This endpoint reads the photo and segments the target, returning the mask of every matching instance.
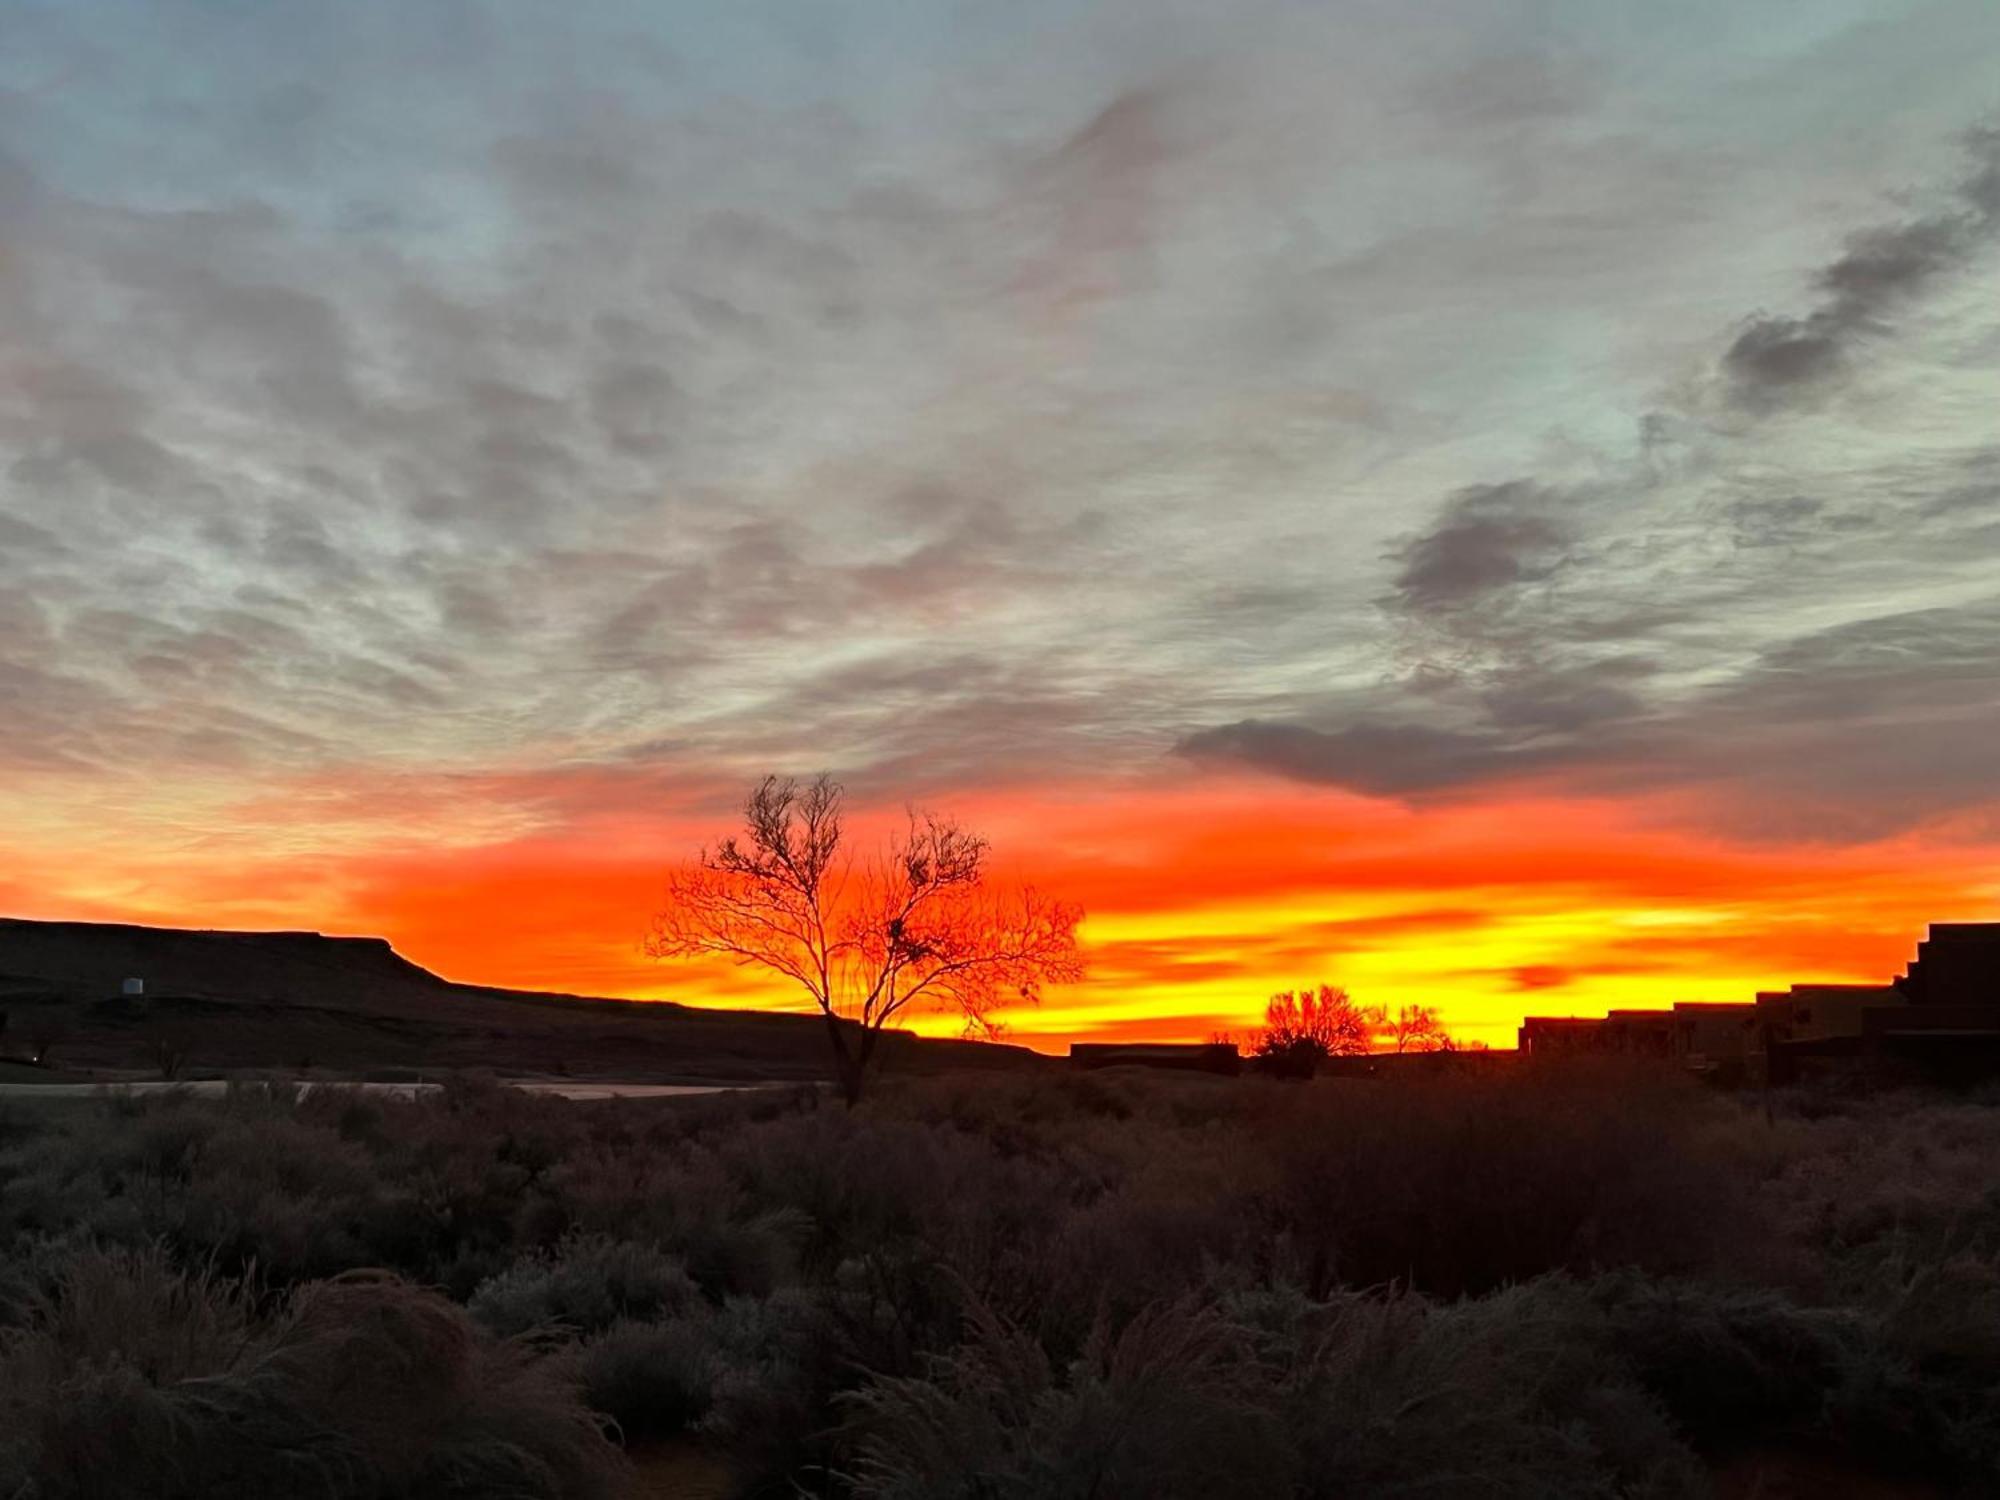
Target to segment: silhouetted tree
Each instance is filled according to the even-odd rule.
[[[1418,1004],[1402,1005],[1392,1017],[1384,1007],[1382,1034],[1384,1040],[1395,1053],[1451,1051],[1453,1043],[1436,1009]]]
[[[951,820],[912,811],[905,829],[870,859],[856,859],[843,846],[842,787],[825,775],[803,786],[789,778],[766,777],[744,803],[744,829],[670,873],[666,905],[656,917],[645,947],[654,958],[717,956],[779,973],[803,988],[824,1016],[840,1083],[849,1104],[858,1100],[882,1030],[915,1006],[954,1009],[970,1030],[993,1034],[992,1012],[1007,1000],[1037,1001],[1045,984],[1077,980],[1083,971],[1075,936],[1081,909],[1028,888],[1000,889],[986,880],[987,842]]]
[[[162,1080],[177,1080],[186,1061],[191,1045],[191,1037],[181,1027],[155,1027],[146,1039],[147,1050],[159,1070]]]
[[[1308,988],[1274,994],[1266,1005],[1265,1022],[1253,1045],[1253,1053],[1269,1070],[1309,1077],[1320,1062],[1330,1057],[1369,1053],[1375,1028],[1371,1013],[1356,1005],[1343,988],[1323,983],[1314,990]]]

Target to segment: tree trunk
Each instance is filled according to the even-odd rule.
[[[851,1110],[858,1102],[862,1092],[867,1059],[865,1048],[858,1058],[849,1048],[842,1021],[830,1010],[825,1013],[829,1037],[834,1055],[836,1080],[841,1090],[846,1104]]]
[[[858,1103],[864,1091],[866,1078],[879,1032],[864,1022],[860,1028],[859,1046],[851,1051],[846,1044],[846,1038],[836,1030],[834,1037],[839,1080],[846,1105],[851,1109]]]
[[[846,1106],[851,1110],[859,1103],[864,1088],[865,1068],[859,1059],[847,1059],[843,1058],[840,1067],[840,1082]]]

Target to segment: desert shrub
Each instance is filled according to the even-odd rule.
[[[600,1149],[562,1164],[548,1175],[547,1187],[566,1207],[566,1217],[579,1233],[642,1238],[676,1254],[700,1288],[711,1297],[767,1294],[792,1276],[799,1242],[808,1230],[805,1215],[791,1206],[756,1203],[730,1175],[711,1152],[695,1147],[664,1156],[632,1155]]]
[[[584,1398],[591,1408],[613,1419],[628,1440],[673,1436],[691,1428],[709,1414],[718,1358],[710,1318],[695,1314],[662,1323],[616,1322],[583,1345],[577,1362]]]
[[[1054,1350],[1069,1351],[1103,1318],[1121,1324],[1154,1301],[1190,1294],[1205,1287],[1217,1268],[1260,1266],[1268,1262],[1271,1228],[1259,1194],[1265,1175],[1263,1164],[1204,1141],[1190,1141],[1180,1153],[1144,1155],[1122,1170],[1113,1184],[1070,1209],[1038,1251],[1036,1283],[1024,1313]]]
[[[1604,1278],[1589,1289],[1589,1303],[1604,1319],[1600,1334],[1616,1344],[1636,1378],[1665,1403],[1694,1442],[1710,1449],[1726,1448],[1745,1434],[1802,1433],[1822,1425],[1831,1400],[1866,1357],[1873,1331],[1859,1315],[1839,1310],[1802,1309],[1771,1292],[1659,1281],[1629,1273]]]
[[[481,1285],[467,1304],[472,1315],[495,1333],[508,1337],[558,1323],[583,1334],[600,1331],[621,1320],[649,1321],[685,1309],[699,1294],[681,1263],[652,1246],[594,1236],[576,1236],[566,1240],[553,1251],[522,1259]]]
[[[1736,1108],[1654,1072],[1596,1069],[1525,1071],[1507,1077],[1432,1079],[1299,1090],[1296,1105],[1261,1124],[1280,1173],[1277,1219],[1298,1248],[1300,1268],[1313,1289],[1398,1283],[1445,1296],[1479,1292],[1552,1271],[1635,1265],[1678,1273],[1725,1260],[1730,1232],[1752,1229],[1751,1204],[1712,1132],[1712,1115]]]
[[[137,1247],[161,1240],[236,1271],[255,1264],[268,1278],[283,1282],[331,1274],[369,1257],[348,1229],[377,1191],[365,1154],[291,1116],[289,1108],[244,1092],[215,1104],[175,1092],[142,1100],[115,1098],[102,1108],[69,1120],[1,1166],[11,1186],[0,1212],[0,1231],[22,1236],[84,1232],[103,1242]]]
[[[1077,1359],[1063,1366],[1032,1333],[975,1309],[968,1340],[918,1375],[876,1379],[847,1399],[854,1484],[865,1495],[1051,1496],[1120,1493],[1333,1497],[1416,1494],[1456,1497],[1690,1497],[1708,1494],[1709,1463],[1745,1445],[1844,1454],[1847,1464],[1981,1485],[1991,1474],[1978,1401],[1929,1388],[1854,1314],[1799,1308],[1772,1294],[1666,1284],[1629,1271],[1587,1281],[1559,1276],[1443,1304],[1411,1293],[1337,1291],[1320,1298],[1286,1285],[1260,1284],[1142,1312],[1113,1337],[1101,1323]]]
[[[11,1492],[64,1500],[143,1494],[169,1500],[303,1493],[333,1497],[460,1496],[589,1497],[615,1494],[621,1472],[616,1452],[570,1388],[520,1349],[486,1340],[451,1304],[386,1276],[365,1273],[302,1287],[268,1317],[254,1316],[243,1284],[176,1273],[156,1254],[83,1252],[57,1270],[24,1319],[0,1336],[0,1472]]]
[[[60,1382],[65,1365],[123,1363],[154,1383],[173,1383],[228,1364],[245,1344],[257,1319],[254,1287],[205,1269],[186,1273],[173,1267],[163,1252],[81,1250],[48,1244],[12,1263],[4,1338],[8,1373],[16,1380]]]
[[[1261,1348],[1281,1373],[1281,1413],[1295,1446],[1298,1494],[1316,1497],[1417,1492],[1455,1497],[1688,1496],[1703,1493],[1697,1460],[1678,1440],[1668,1414],[1633,1378],[1599,1336],[1587,1307],[1560,1281],[1507,1289],[1483,1298],[1440,1306],[1414,1295],[1337,1293],[1323,1301],[1280,1293],[1235,1300],[1232,1306],[1261,1330]]]
[[[1285,1492],[1285,1450],[1274,1417],[1255,1402],[1259,1373],[1239,1332],[1211,1312],[1190,1306],[1166,1306],[1142,1312],[1115,1335],[1102,1324],[1075,1362],[1059,1370],[1033,1336],[975,1308],[967,1342],[936,1360],[930,1375],[876,1381],[848,1399],[856,1429],[854,1493],[886,1500],[1066,1500],[1108,1494],[1184,1497],[1262,1496]]]
[[[720,1306],[708,1325],[714,1356],[710,1408],[699,1427],[729,1450],[749,1482],[776,1494],[791,1494],[790,1475],[824,1468],[834,1452],[832,1403],[836,1394],[859,1379],[862,1374],[842,1359],[834,1329],[820,1296],[803,1289],[785,1289],[765,1298],[731,1298]]]
[[[1882,1315],[1881,1358],[1840,1393],[1841,1415],[1874,1451],[1894,1458],[1912,1453],[1930,1453],[1942,1472],[1970,1480],[1971,1489],[2000,1492],[2000,1413],[1993,1396],[2000,1388],[2000,1266],[1978,1254],[1965,1252],[1913,1269]]]
[[[1691,1496],[1706,1493],[1700,1461],[1676,1437],[1668,1412],[1619,1365],[1581,1299],[1559,1294],[1552,1309],[1533,1291],[1443,1307],[1416,1296],[1342,1293],[1321,1301],[1294,1289],[1268,1288],[1208,1303],[1184,1302],[1144,1310],[1115,1334],[1101,1323],[1075,1361],[1059,1366],[1032,1334],[976,1310],[967,1341],[921,1376],[876,1381],[849,1398],[855,1492],[872,1496],[1078,1497],[1101,1494],[1336,1497],[1417,1493],[1450,1497]]]
[[[574,1426],[535,1427],[506,1403],[603,1414],[636,1439],[686,1435],[725,1450],[747,1493],[845,1493],[966,1493],[987,1465],[998,1493],[1064,1493],[1096,1474],[1109,1494],[1197,1486],[1227,1494],[1674,1495],[1699,1492],[1699,1466],[1758,1444],[1795,1444],[1979,1493],[2000,1490],[2000,1198],[1990,1186],[2000,1113],[1963,1099],[1737,1101],[1644,1073],[1497,1068],[1304,1084],[1118,1073],[887,1079],[857,1111],[823,1108],[811,1092],[578,1106],[472,1082],[411,1102],[328,1088],[135,1098],[13,1113],[0,1149],[0,1493],[106,1494],[140,1462],[215,1466],[235,1492],[405,1493],[421,1458],[427,1492],[596,1493],[562,1468]],[[412,1382],[444,1392],[445,1407],[399,1403],[439,1432],[392,1462],[368,1435],[379,1418],[325,1394],[341,1365],[320,1299],[338,1297],[391,1390]],[[61,1407],[136,1435],[94,1452]],[[249,1470],[248,1433],[292,1467]],[[329,1278],[356,1265],[382,1269],[329,1291]]]
[[[1765,1190],[1776,1211],[1779,1232],[1795,1253],[1782,1270],[1786,1281],[1812,1297],[1875,1306],[1897,1302],[1921,1270],[1970,1256],[1988,1264],[2000,1259],[2000,1192],[1992,1184],[1991,1162],[2000,1150],[2000,1110],[1920,1098],[1881,1098],[1865,1113],[1856,1101],[1801,1095],[1789,1100],[1777,1128],[1784,1142],[1767,1165]]]

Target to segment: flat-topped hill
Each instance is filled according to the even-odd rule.
[[[242,932],[0,918],[0,1005],[8,1015],[0,1051],[16,1056],[40,1050],[66,1068],[142,1069],[159,1056],[162,1041],[184,1053],[187,1073],[269,1068],[387,1074],[478,1068],[508,1074],[692,1082],[822,1078],[828,1061],[824,1021],[815,1015],[713,1009],[455,984],[406,959],[381,937],[330,936],[308,931]],[[883,1058],[895,1070],[1033,1066],[1039,1059],[1024,1049],[896,1035],[884,1038]],[[122,996],[125,979],[143,980],[143,997]]]
[[[0,995],[15,987],[56,987],[97,998],[116,994],[125,978],[140,978],[154,992],[218,998],[276,998],[337,1003],[354,998],[356,991],[431,994],[448,982],[396,953],[385,938],[332,936],[310,931],[239,931],[154,928],[140,925],[0,919]]]

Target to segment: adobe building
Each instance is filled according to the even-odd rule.
[[[1616,1010],[1601,1018],[1547,1017],[1525,1018],[1519,1032],[1519,1050],[1543,1056],[1587,1054],[1667,1058],[1673,1056],[1673,1017],[1668,1011]]]
[[[1917,956],[1893,983],[1915,1006],[1948,1005],[1993,1007],[2000,1004],[2000,923],[1943,923],[1931,925],[1927,939],[1919,943]]]
[[[1863,1016],[1863,1053],[1890,1071],[1912,1071],[1953,1082],[2000,1075],[2000,924],[1933,924],[1914,961],[1892,985],[1903,1003],[1869,1008]]]
[[[1603,1052],[1604,1021],[1594,1018],[1564,1017],[1525,1017],[1517,1033],[1517,1050],[1522,1054],[1546,1058],[1551,1057]]]
[[[1812,1075],[1856,1069],[1864,1058],[1869,1014],[1885,1009],[1903,1009],[1907,998],[1893,985],[1819,983],[1793,986],[1786,991],[1760,993],[1755,1004],[1763,1030],[1764,1065],[1760,1080],[1783,1085]]]
[[[1756,1006],[1750,1003],[1689,1003],[1679,1003],[1672,1008],[1673,1038],[1672,1057],[1688,1070],[1734,1081],[1747,1081],[1763,1051]]]
[[[1525,1018],[1519,1032],[1520,1052],[1538,1057],[1578,1054],[1663,1057],[1694,1072],[1726,1080],[1781,1083],[1842,1072],[1886,1080],[1905,1077],[1957,1082],[2000,1075],[2000,923],[1934,924],[1905,972],[1888,985],[1812,983],[1760,994],[1749,1004],[1677,1004],[1667,1011],[1614,1011],[1602,1018]]]

